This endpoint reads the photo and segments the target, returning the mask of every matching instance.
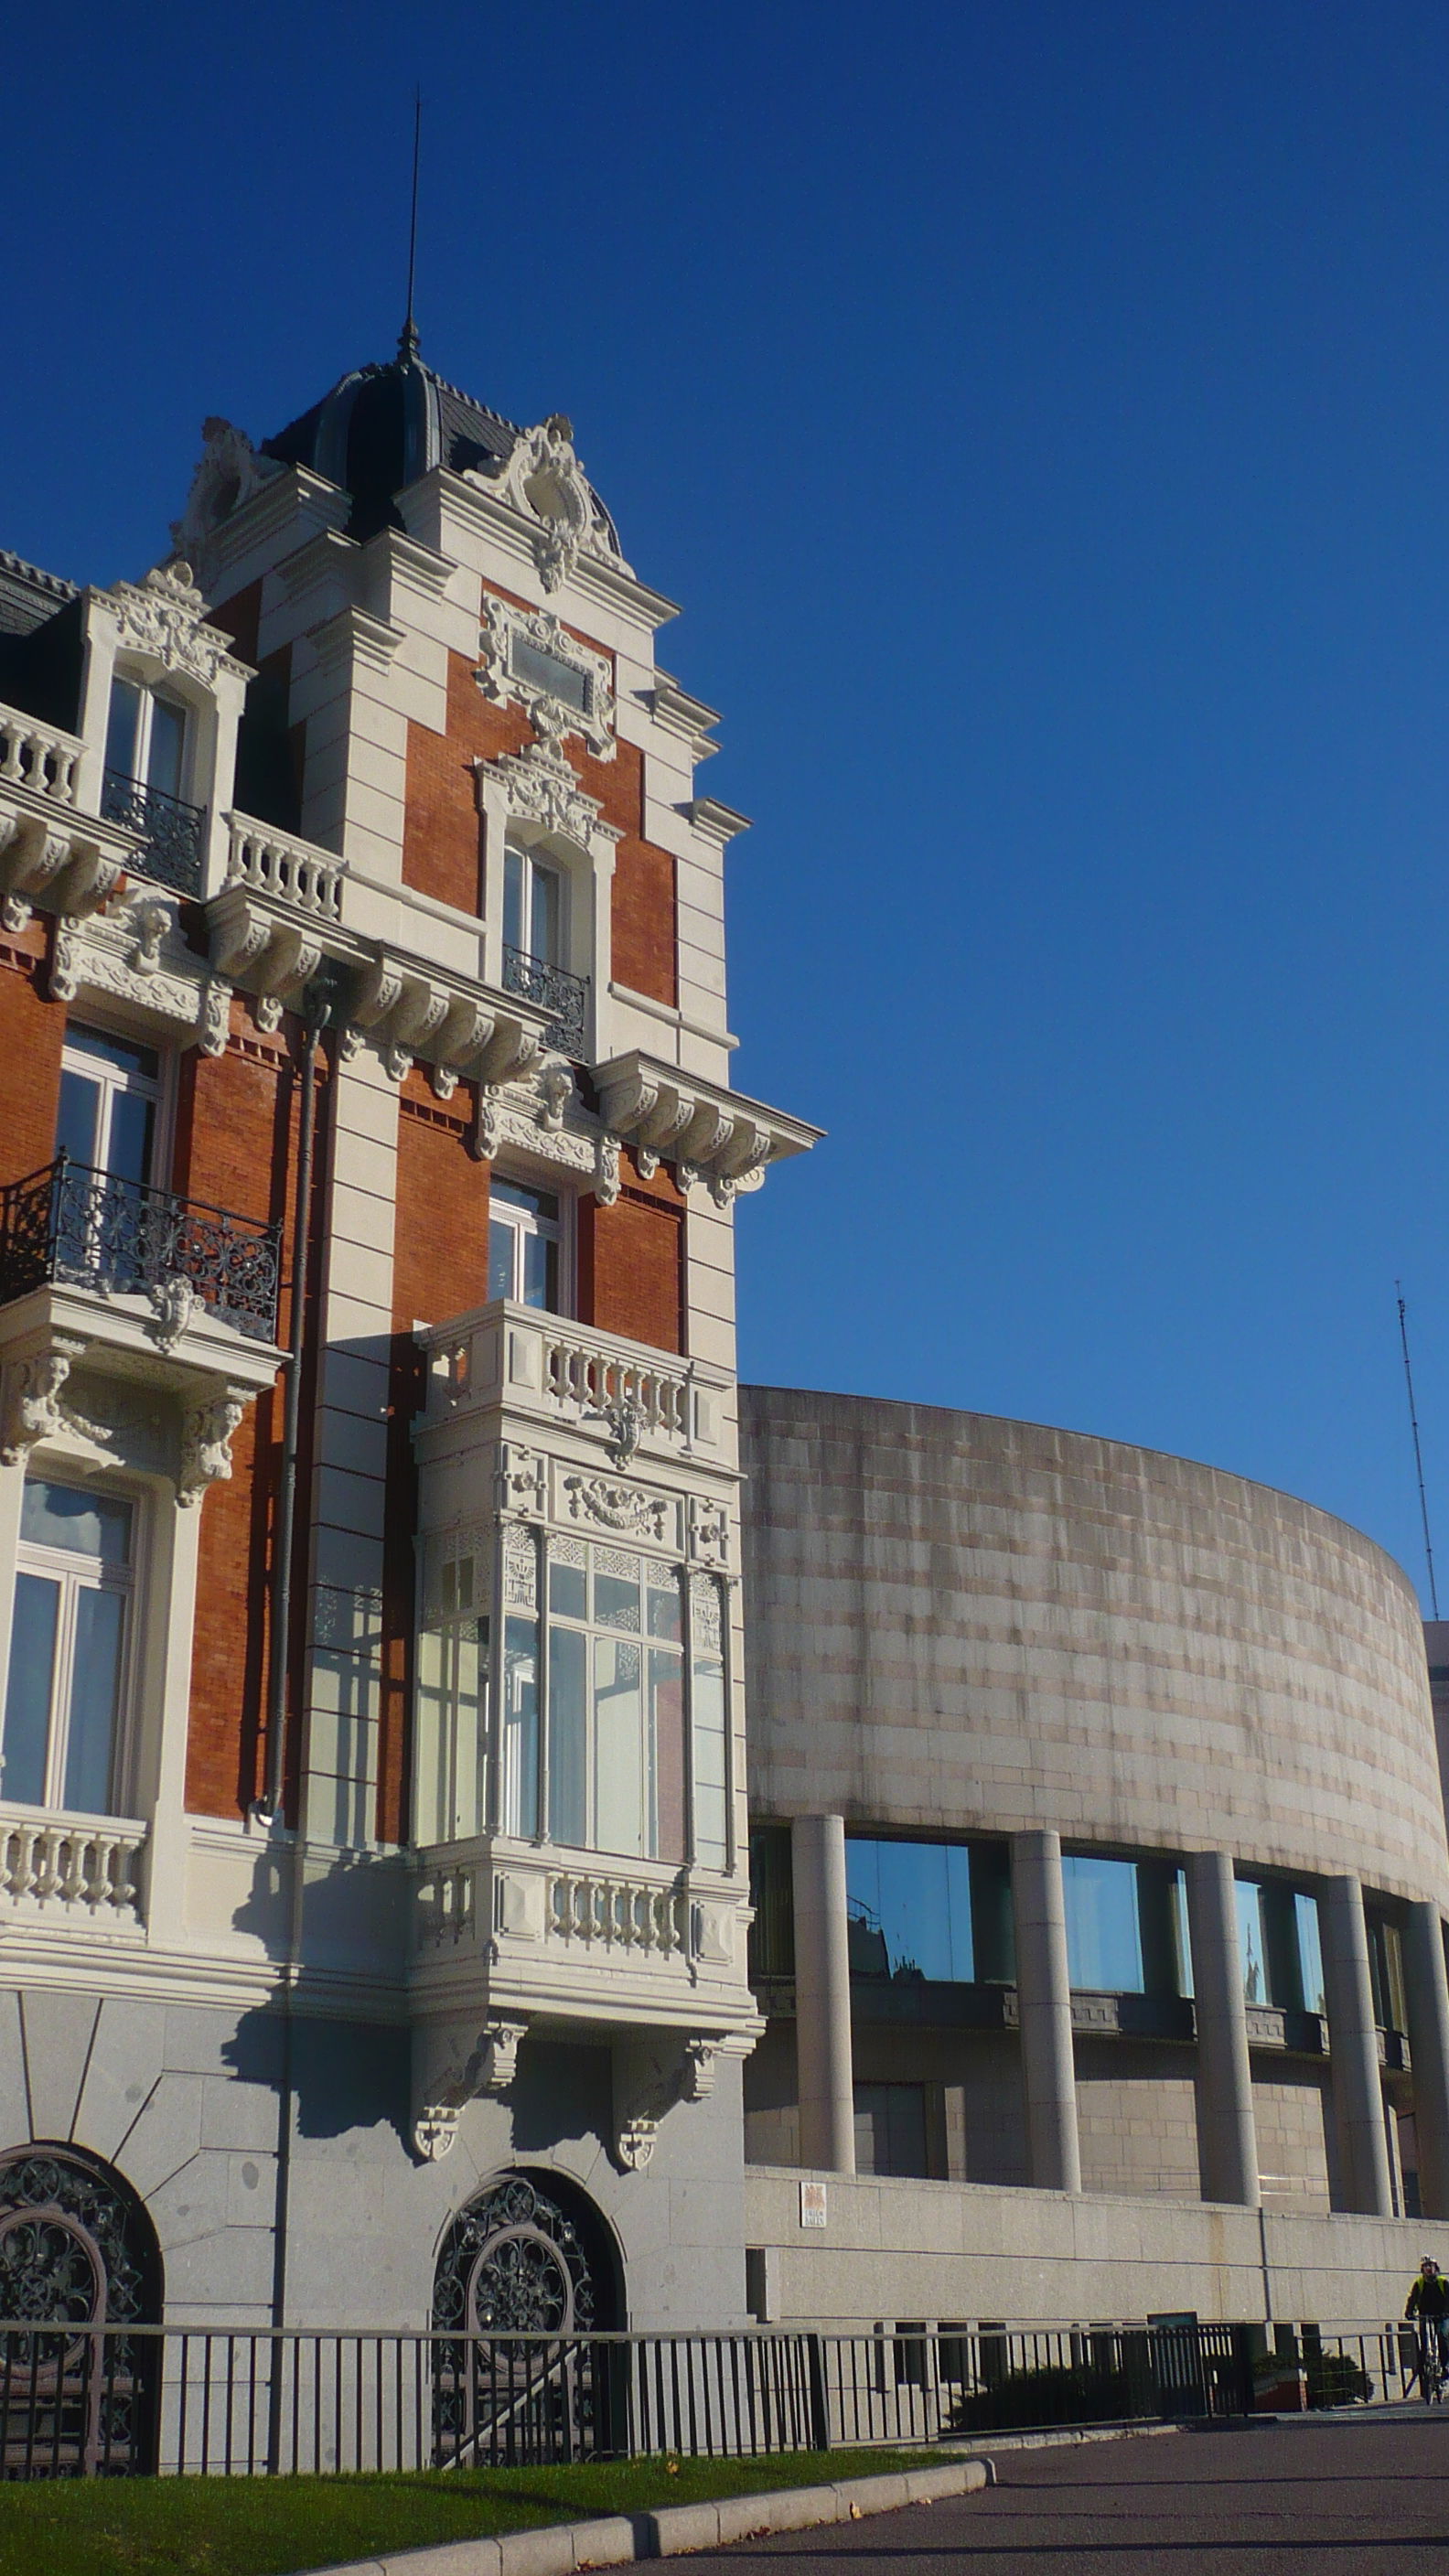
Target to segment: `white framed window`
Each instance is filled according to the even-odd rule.
[[[448,1557],[437,1570],[436,1597],[426,1598],[417,1654],[414,1840],[424,1845],[471,1838],[485,1831],[488,1746],[489,1638],[487,1563],[471,1552]]]
[[[569,1235],[567,1204],[556,1194],[493,1175],[489,1206],[489,1300],[504,1297],[545,1312],[567,1312]]]
[[[0,1793],[6,1801],[85,1814],[125,1814],[128,1755],[126,1722],[138,1531],[138,1506],[124,1497],[33,1476],[24,1490],[5,1707],[0,1736]]]
[[[679,1568],[603,1543],[556,1536],[548,1544],[547,1733],[547,1830],[554,1843],[628,1856],[682,1860],[686,1854],[683,1587]]]
[[[73,1023],[68,1026],[63,1049],[56,1147],[80,1164],[112,1178],[136,1184],[151,1183],[156,1164],[163,1094],[163,1061],[156,1049]]]
[[[504,854],[503,940],[506,950],[538,966],[560,968],[566,964],[565,949],[567,934],[567,881],[564,869],[529,850],[509,845]]]
[[[179,698],[118,673],[113,679],[108,714],[105,768],[117,777],[138,783],[180,802],[186,797],[188,785],[189,724],[187,707]]]

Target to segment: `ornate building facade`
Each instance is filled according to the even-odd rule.
[[[742,819],[695,789],[714,718],[655,662],[670,604],[632,571],[560,417],[521,431],[433,375],[407,332],[395,363],[360,369],[270,440],[212,420],[170,558],[140,581],[87,590],[0,559],[0,1035],[12,1073],[0,1255],[0,1668],[8,1672],[0,1778],[0,2146],[46,2158],[52,2200],[97,2188],[149,2227],[168,2314],[416,2326],[484,2295],[525,2197],[544,2314],[643,2324],[738,2318],[744,2297],[740,2069],[761,2025],[748,1987],[732,1203],[816,1132],[731,1088],[723,947],[722,860]]]

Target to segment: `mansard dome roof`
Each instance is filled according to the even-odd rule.
[[[386,526],[402,526],[395,495],[439,464],[454,473],[475,471],[489,477],[501,474],[527,431],[437,375],[418,355],[415,331],[405,328],[395,360],[367,364],[346,373],[321,400],[260,446],[260,454],[281,463],[307,466],[352,495],[354,507],[347,533],[362,541]],[[615,552],[618,538],[609,515],[590,486],[593,506]]]

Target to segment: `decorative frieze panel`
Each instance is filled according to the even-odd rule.
[[[89,993],[120,1001],[135,1011],[169,1023],[174,1032],[188,1031],[204,1053],[217,1054],[224,1047],[229,1023],[230,985],[215,978],[191,951],[178,926],[177,897],[139,884],[128,888],[86,919],[62,916],[56,924],[49,983],[52,998],[68,1004]]]
[[[638,1538],[664,1550],[677,1551],[680,1502],[676,1497],[651,1492],[638,1485],[556,1467],[559,1517],[572,1525]]]
[[[223,665],[241,679],[250,675],[248,667],[233,656],[231,637],[207,623],[207,605],[187,562],[176,558],[149,571],[139,585],[121,580],[99,595],[96,604],[109,608],[115,619],[117,644],[165,671],[178,672],[211,690]]]
[[[615,707],[610,661],[566,633],[553,611],[528,612],[487,593],[482,638],[483,664],[475,675],[482,693],[492,704],[521,704],[540,735],[578,734],[600,761],[615,758]],[[561,695],[549,666],[556,666],[557,679],[570,693]]]

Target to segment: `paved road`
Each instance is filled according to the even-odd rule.
[[[1107,2576],[1449,2576],[1449,2413],[1321,2419],[997,2455],[999,2486],[976,2495],[815,2533],[792,2534],[706,2553],[692,2563],[726,2569],[734,2576],[820,2576],[841,2569],[854,2576]]]

